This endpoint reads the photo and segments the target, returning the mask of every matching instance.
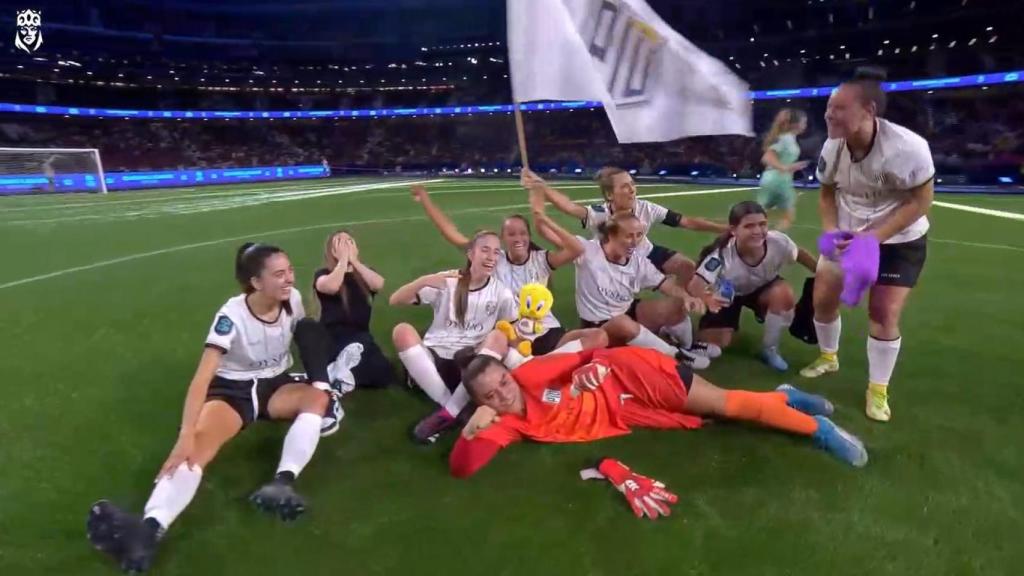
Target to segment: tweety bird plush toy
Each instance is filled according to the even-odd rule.
[[[519,316],[514,325],[505,320],[499,321],[495,328],[505,334],[509,341],[509,345],[514,348],[525,357],[532,356],[532,342],[547,331],[542,321],[549,313],[553,305],[553,295],[547,287],[538,283],[532,283],[522,286],[519,295]]]

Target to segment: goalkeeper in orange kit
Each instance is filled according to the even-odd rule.
[[[583,442],[627,434],[635,427],[673,429],[701,427],[702,416],[749,421],[811,438],[815,444],[856,468],[867,464],[868,455],[861,441],[826,418],[834,410],[830,401],[784,384],[771,393],[721,389],[696,375],[685,365],[657,351],[629,346],[610,349],[595,349],[569,354],[557,354],[536,358],[511,371],[495,359],[483,355],[473,359],[463,372],[463,382],[479,406],[450,455],[450,472],[461,479],[474,474],[507,445],[526,439],[541,442]],[[666,514],[675,497],[657,481],[635,474],[619,462],[605,458],[590,475],[608,478],[627,498],[636,515],[654,517]]]

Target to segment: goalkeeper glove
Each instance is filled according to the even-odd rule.
[[[593,391],[597,389],[611,370],[610,366],[600,360],[596,360],[578,368],[573,372],[571,377],[573,394],[574,396],[583,391]]]
[[[581,471],[581,477],[585,479],[607,479],[618,490],[623,494],[637,518],[647,517],[651,519],[670,515],[671,511],[669,505],[678,502],[678,496],[668,491],[663,483],[648,477],[635,473],[620,461],[609,458],[603,458],[596,468],[592,468]]]

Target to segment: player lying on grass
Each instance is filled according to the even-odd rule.
[[[934,197],[933,182],[935,171],[928,143],[922,137],[908,129],[885,120],[886,94],[881,85],[884,75],[878,69],[859,70],[855,79],[843,83],[830,97],[825,117],[829,139],[824,143],[817,167],[817,177],[821,184],[819,208],[823,230],[827,233],[843,232],[880,243],[877,280],[870,289],[868,306],[869,334],[867,339],[868,379],[865,410],[869,419],[885,422],[891,418],[887,389],[901,349],[900,317],[907,300],[923,269],[927,254],[928,213]],[[843,271],[837,263],[824,254],[819,258],[813,295],[814,321],[821,355],[800,373],[811,379],[839,370],[838,351],[842,326],[839,311],[840,297],[843,287]],[[848,235],[833,246],[840,252],[846,250],[852,240]]]
[[[693,373],[687,365],[659,352],[635,347],[621,347],[539,357],[511,371],[495,359],[480,355],[471,361],[463,374],[463,380],[478,407],[450,455],[450,473],[462,479],[479,471],[503,448],[522,439],[543,442],[584,442],[627,434],[635,427],[670,429],[700,428],[703,417],[750,421],[806,437],[841,460],[859,468],[867,464],[868,455],[861,441],[826,418],[834,410],[829,400],[783,385],[771,393],[721,389]]]
[[[249,497],[258,508],[290,522],[305,511],[304,499],[294,491],[293,482],[312,458],[321,435],[333,434],[341,417],[340,406],[328,391],[325,334],[320,324],[305,317],[300,294],[294,287],[294,272],[286,254],[278,248],[262,244],[245,244],[236,253],[235,276],[244,291],[221,307],[207,337],[205,348],[187,393],[178,440],[158,474],[156,484],[141,516],[127,513],[104,499],[92,505],[87,524],[88,537],[95,547],[113,556],[125,572],[144,572],[150,567],[161,537],[196,494],[204,469],[229,440],[257,419],[293,421],[285,439],[275,478]],[[288,374],[292,361],[290,349],[293,336],[309,376]]]
[[[384,278],[361,261],[357,242],[348,232],[341,230],[330,235],[326,240],[323,257],[323,266],[315,272],[313,285],[319,310],[319,320],[330,336],[328,353],[331,363],[328,368],[331,384],[339,393],[346,393],[357,387],[377,388],[387,386],[395,376],[392,366],[377,344],[370,331],[370,322],[374,298],[384,285]]]
[[[657,335],[663,333],[677,341],[692,340],[692,328],[688,316],[689,312],[703,312],[706,306],[717,309],[719,302],[710,294],[706,300],[693,296],[663,274],[646,258],[636,254],[644,239],[644,227],[635,215],[626,213],[614,216],[600,225],[599,239],[581,240],[585,248],[583,255],[576,259],[575,294],[577,310],[584,328],[603,327],[613,345],[627,344],[655,349],[669,356],[678,356],[697,369],[707,368],[710,358],[721,354],[718,346],[705,346],[685,348],[673,346]],[[660,292],[668,298],[639,300],[639,292],[650,289]]]
[[[498,250],[493,276],[512,291],[517,311],[519,307],[518,296],[523,286],[530,283],[548,284],[552,271],[571,262],[582,253],[583,247],[580,241],[548,217],[544,211],[543,191],[537,190],[530,194],[533,219],[538,229],[546,232],[544,236],[560,247],[555,251],[548,251],[536,245],[532,240],[529,222],[520,215],[509,216],[503,221],[500,236],[504,247]],[[577,351],[593,347],[605,347],[608,342],[605,332],[597,328],[571,330],[567,332],[549,312],[543,320],[546,331],[531,342],[534,356],[544,355],[556,349],[563,351]],[[457,425],[457,417],[471,400],[463,386],[457,386],[444,404],[420,421],[413,430],[413,438],[419,443],[429,443]],[[413,198],[423,206],[424,210],[445,239],[464,251],[470,242],[447,216],[432,201],[426,189],[415,185],[412,189]],[[482,346],[488,353],[499,355],[504,351],[506,364],[513,366],[525,360],[500,334],[490,334]]]
[[[690,282],[689,290],[691,294],[702,294],[718,286],[734,292],[734,298],[730,305],[718,311],[705,314],[700,320],[698,338],[724,348],[730,344],[735,331],[739,329],[740,317],[743,307],[751,308],[764,323],[761,358],[767,364],[778,371],[787,371],[788,365],[779,353],[778,348],[782,331],[792,323],[796,304],[793,290],[780,274],[785,267],[797,261],[813,273],[817,260],[808,252],[799,247],[782,231],[769,231],[765,209],[755,201],[744,201],[732,206],[728,218],[730,229],[701,251],[698,270]]]

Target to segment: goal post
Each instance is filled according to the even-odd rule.
[[[0,194],[23,194],[81,192],[106,193],[107,189],[101,157],[98,150],[93,148],[0,148]]]

